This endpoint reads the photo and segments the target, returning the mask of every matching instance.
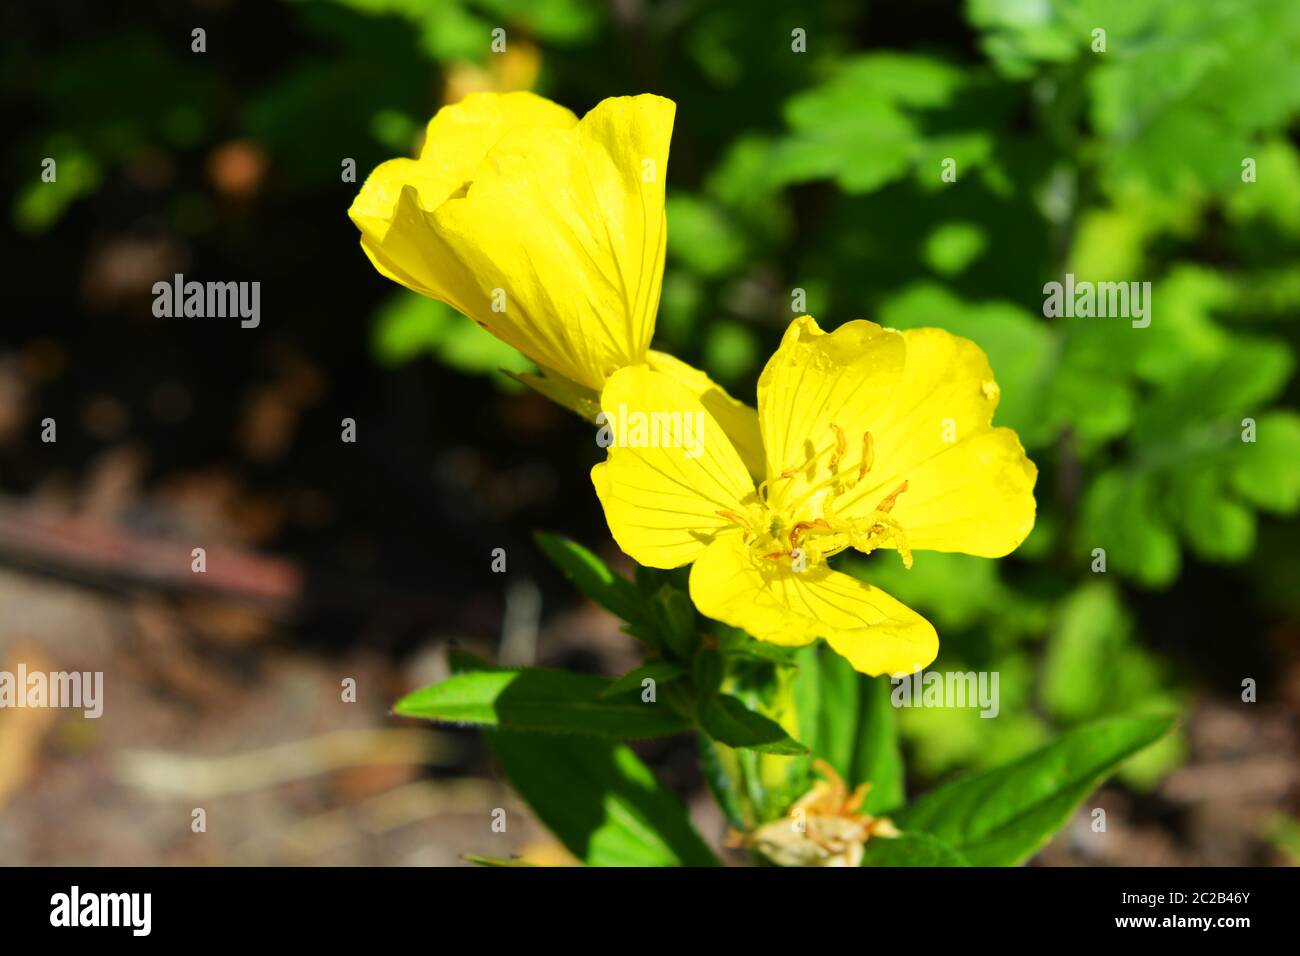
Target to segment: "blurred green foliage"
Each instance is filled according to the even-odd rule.
[[[1179,588],[1189,565],[1220,567],[1216,595],[1240,608],[1240,628],[1300,610],[1293,518],[1300,501],[1300,416],[1295,413],[1294,356],[1300,344],[1300,159],[1294,130],[1300,109],[1300,5],[1291,0],[1045,0],[889,5],[830,0],[803,11],[778,0],[611,4],[573,0],[292,0],[264,14],[299,41],[253,76],[223,76],[187,53],[188,31],[125,26],[41,60],[19,48],[4,53],[5,82],[40,118],[17,134],[10,151],[14,223],[31,234],[47,230],[117,169],[150,150],[193,151],[245,136],[268,151],[276,204],[331,203],[343,221],[353,187],[338,184],[340,158],[356,158],[359,176],[384,159],[411,151],[451,81],[471,68],[477,84],[506,83],[493,69],[492,29],[537,56],[536,89],[583,113],[602,97],[652,90],[679,102],[669,173],[669,246],[656,345],[702,366],[744,400],[798,300],[828,328],[861,316],[900,328],[936,324],[973,339],[988,353],[1003,393],[997,421],[1015,428],[1040,469],[1037,529],[1012,559],[1000,563],[928,552],[906,573],[893,557],[844,562],[936,621],[944,643],[937,667],[999,670],[1003,700],[997,721],[967,711],[905,710],[900,719],[923,774],[999,763],[1048,739],[1055,730],[1103,716],[1168,707],[1190,690],[1173,629],[1149,610],[1150,595]],[[383,288],[371,343],[378,360],[393,363],[428,355],[459,375],[526,369],[520,358],[441,306]],[[1152,282],[1150,328],[1119,319],[1043,318],[1043,284],[1071,273],[1081,280]],[[1127,766],[1129,781],[1148,784],[1180,758],[1174,736]],[[34,177],[41,157],[60,155],[59,190],[42,190]],[[806,53],[792,50],[793,29],[804,30]]]

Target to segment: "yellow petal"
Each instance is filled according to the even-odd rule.
[[[448,171],[465,182],[478,163],[505,133],[512,129],[529,126],[574,127],[579,119],[568,109],[530,91],[506,92],[471,92],[458,102],[441,108],[427,124],[419,156],[420,161]]]
[[[841,468],[856,467],[863,454],[863,436],[880,410],[887,404],[902,375],[905,353],[902,335],[866,321],[851,321],[826,335],[811,316],[794,320],[760,377],[758,385],[759,416],[767,460],[768,500],[776,510],[802,498],[812,485],[825,482],[842,433],[844,450]]]
[[[604,415],[602,435],[611,439],[607,462],[593,469],[592,478],[611,532],[622,550],[642,565],[660,568],[677,567],[692,561],[719,532],[732,532],[739,539],[739,527],[718,511],[742,513],[755,496],[753,482],[722,428],[688,389],[669,377],[640,366],[622,369],[611,377],[600,398]]]
[[[703,372],[667,353],[651,350],[647,354],[647,364],[653,369],[672,377],[692,391],[724,430],[754,478],[760,481],[765,477],[764,454],[757,413],[755,409],[733,398]]]
[[[447,276],[446,250],[430,239],[424,213],[432,211],[465,186],[489,150],[511,129],[532,126],[571,128],[579,121],[569,110],[527,91],[503,94],[477,93],[441,109],[429,122],[419,159],[395,159],[380,165],[366,180],[348,212],[362,233],[364,249],[381,273],[421,293],[450,302],[446,284],[461,288],[462,297],[467,287],[460,276]],[[408,208],[399,215],[402,195],[407,188],[412,190]]]
[[[412,184],[402,187],[382,249],[367,248],[380,270],[456,307],[539,364],[580,385],[598,390],[615,369],[642,361],[652,335],[659,299],[665,247],[664,180],[675,105],[659,96],[606,99],[575,126],[539,125],[515,126],[505,131],[463,183],[432,210],[422,204],[421,194]]]
[[[762,479],[762,447],[756,410],[733,398],[703,372],[667,353],[649,350],[646,357],[646,365],[653,370],[671,376],[695,395],[727,434],[756,480]],[[599,392],[565,379],[552,370],[543,368],[541,376],[506,372],[511,377],[589,421],[594,421],[600,410]]]
[[[605,99],[580,122],[561,107],[528,93],[474,95],[432,119],[420,160],[394,160],[373,172],[349,213],[362,231],[365,251],[380,272],[418,292],[446,302],[558,376],[597,391],[612,370],[644,360],[658,306],[665,248],[664,181],[675,106],[657,95]]]
[[[758,639],[787,646],[803,645],[822,637],[858,670],[871,675],[911,673],[933,662],[939,646],[936,633],[928,621],[886,593],[855,578],[816,564],[801,572],[752,556],[750,548],[734,535],[719,536],[695,562],[690,575],[690,594],[699,611],[707,616],[745,630]]]
[[[952,551],[997,558],[1011,552],[1031,531],[1036,513],[1033,492],[1037,472],[1012,429],[990,427],[1000,393],[985,355],[975,343],[935,327],[904,331],[907,364],[890,402],[868,423],[875,445],[875,465],[867,477],[835,503],[838,513],[848,516],[866,514],[905,480],[908,489],[897,497],[890,515],[905,532],[908,545],[914,550]]]
[[[366,180],[348,213],[366,237],[381,244],[403,188],[408,185],[415,189],[421,209],[432,210],[469,182],[475,169],[506,131],[533,126],[572,128],[579,121],[569,110],[529,92],[475,93],[456,104],[445,106],[428,122],[419,159],[396,159],[380,165]]]

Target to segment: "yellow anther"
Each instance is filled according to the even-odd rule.
[[[876,510],[883,513],[889,513],[894,506],[897,498],[908,489],[908,481],[904,480],[898,487],[881,501]]]
[[[859,482],[869,472],[874,463],[874,442],[870,431],[864,432],[863,439],[863,450],[862,461],[859,468],[858,475]]]
[[[716,514],[737,525],[744,530],[744,534],[742,540],[746,542],[753,533],[752,528],[747,519],[743,516],[731,511],[723,510],[717,510]]]
[[[829,469],[832,475],[838,473],[840,463],[847,449],[847,441],[843,428],[832,422],[829,427],[834,431],[836,438],[836,449],[830,460]]]
[[[795,524],[791,529],[789,536],[789,540],[792,551],[798,548],[799,544],[800,538],[804,530],[811,529],[815,529],[830,532],[834,531],[826,519],[821,518],[814,521],[802,521]]]

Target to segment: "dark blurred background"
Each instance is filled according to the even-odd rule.
[[[1039,467],[1039,527],[1016,556],[1001,562],[927,553],[910,573],[887,561],[846,563],[930,616],[941,632],[940,668],[999,671],[1001,716],[931,710],[901,712],[913,787],[1010,758],[1073,724],[1105,714],[1176,707],[1187,715],[1178,735],[1138,757],[1089,804],[1109,810],[1107,838],[1096,840],[1086,813],[1039,857],[1053,864],[1285,864],[1300,859],[1300,558],[1296,553],[1300,458],[1294,356],[1300,343],[1300,5],[1279,0],[1042,4],[511,0],[49,2],[0,7],[5,140],[0,218],[6,296],[0,338],[0,668],[104,671],[106,714],[97,722],[59,711],[0,711],[0,863],[454,863],[466,852],[564,859],[505,788],[475,734],[405,725],[385,715],[398,695],[443,676],[449,645],[504,659],[616,673],[636,663],[633,643],[544,563],[531,532],[558,530],[617,560],[586,473],[599,454],[586,425],[499,374],[529,364],[465,320],[384,280],[368,264],[345,212],[360,185],[341,176],[417,150],[427,117],[472,90],[535,89],[582,114],[603,97],[655,91],[679,104],[668,173],[669,251],[655,345],[696,363],[746,401],[800,291],[825,328],[861,316],[899,327],[940,324],[984,347],[1003,388],[997,423],[1015,426]],[[1043,283],[1069,272],[1083,279],[1153,282],[1152,324],[1042,317]],[[261,282],[261,322],[154,317],[152,285],[178,272],[188,279]],[[714,839],[724,830],[694,771],[690,740],[642,748]],[[518,809],[506,835],[488,827],[496,806]],[[207,549],[208,574],[190,573],[193,547]],[[492,549],[506,549],[508,573],[491,573]],[[490,52],[493,29],[506,29],[506,51]],[[356,421],[356,443],[340,441],[344,418]],[[191,830],[196,807],[207,810],[207,833]]]

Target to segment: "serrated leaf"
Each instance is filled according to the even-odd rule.
[[[951,846],[976,866],[1012,866],[1026,861],[1067,821],[1077,806],[1124,760],[1164,736],[1176,723],[1171,716],[1113,718],[1075,728],[1051,743],[1006,766],[958,779],[942,786],[892,816],[900,830],[926,832]]]
[[[606,698],[601,695],[611,682],[602,677],[543,669],[483,669],[457,674],[441,682],[408,695],[393,705],[396,714],[444,722],[538,733],[575,734],[623,740],[666,735],[689,729],[686,720],[663,704],[642,702],[639,697]]]
[[[1154,476],[1149,473],[1113,470],[1105,472],[1094,479],[1085,496],[1083,508],[1085,533],[1079,540],[1086,553],[1100,547],[1105,550],[1108,569],[1118,570],[1149,586],[1166,586],[1177,576],[1181,563],[1177,538],[1162,518],[1160,511],[1160,491]]]
[[[832,177],[846,193],[870,193],[922,166],[935,172],[926,182],[938,181],[936,156],[953,157],[964,170],[986,158],[994,140],[988,130],[940,128],[930,113],[949,105],[966,80],[962,70],[934,58],[891,52],[876,52],[840,60],[830,78],[788,100],[784,112],[792,132],[777,142],[770,153],[768,173],[774,182],[787,183]]]
[[[1286,514],[1294,513],[1300,503],[1300,415],[1290,411],[1277,411],[1260,416],[1255,423],[1255,442],[1240,442],[1240,447],[1234,446],[1232,459],[1228,467],[1228,474],[1232,487],[1245,499],[1259,508]]]
[[[699,726],[713,739],[732,747],[750,749],[769,754],[796,756],[807,753],[807,747],[790,737],[779,723],[749,709],[737,698],[724,694],[702,700],[699,706]]]
[[[585,738],[556,737],[493,731],[486,735],[513,786],[547,827],[580,860],[591,866],[716,866],[718,862],[690,823],[684,807],[674,794],[665,789],[632,750],[624,745]]]

